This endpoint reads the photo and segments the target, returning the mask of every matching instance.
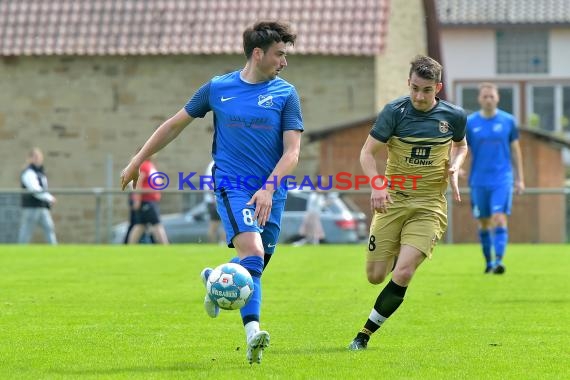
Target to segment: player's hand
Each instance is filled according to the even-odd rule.
[[[257,191],[247,203],[247,205],[251,205],[255,204],[255,210],[253,219],[258,221],[259,226],[263,227],[268,220],[271,212],[273,193],[271,190],[261,189]]]
[[[523,181],[519,180],[516,180],[514,184],[515,188],[515,192],[518,196],[519,195],[523,194],[525,189],[525,185]]]
[[[460,202],[461,200],[459,189],[458,179],[460,168],[454,167],[456,166],[451,166],[448,170],[448,174],[450,181],[450,185],[452,190],[453,196],[456,201]]]
[[[139,176],[139,167],[135,165],[131,162],[125,167],[121,173],[121,189],[124,191],[128,184],[132,182],[133,189],[136,189],[137,184]]]
[[[371,193],[371,209],[373,212],[376,211],[382,213],[386,213],[388,208],[388,204],[394,203],[391,197],[386,189],[373,189]]]

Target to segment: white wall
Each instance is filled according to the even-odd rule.
[[[570,29],[557,29],[551,31],[550,40],[551,64],[551,76],[556,77],[561,77],[570,78]]]
[[[445,73],[444,84],[446,86],[448,99],[454,101],[454,84],[457,79],[490,79],[496,77],[495,34],[493,30],[463,29],[446,29],[441,31],[441,43],[444,71]]]

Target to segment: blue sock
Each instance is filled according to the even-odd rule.
[[[502,264],[502,260],[504,256],[508,240],[508,231],[507,227],[496,227],[494,231],[494,246],[496,258],[496,265]]]
[[[486,230],[480,229],[479,232],[479,236],[482,248],[483,254],[485,258],[487,268],[490,268],[492,265],[491,249],[492,243],[492,237],[490,231],[491,230]]]
[[[254,285],[254,291],[251,299],[244,307],[240,309],[240,312],[244,326],[251,321],[260,321],[261,299],[262,292],[261,289],[261,276],[263,271],[264,263],[263,258],[256,256],[248,256],[241,260],[240,264],[249,271],[252,276]]]

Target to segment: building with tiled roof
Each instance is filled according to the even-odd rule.
[[[316,0],[308,2],[297,0],[270,1],[228,0],[54,0],[2,0],[0,7],[0,56],[34,55],[141,55],[172,54],[242,54],[241,35],[244,29],[256,19],[277,19],[290,20],[300,36],[293,53],[311,54],[361,56],[374,56],[380,54],[384,45],[389,7],[389,0]]]
[[[560,188],[564,186],[565,171],[564,166],[570,164],[570,151],[567,144],[562,147],[551,144],[556,140],[569,142],[570,136],[570,47],[570,0],[437,0],[437,11],[440,24],[441,45],[448,97],[471,113],[478,110],[478,84],[484,81],[498,84],[500,97],[500,108],[514,114],[519,124],[524,127],[521,136],[527,187],[549,187]],[[543,195],[523,196],[516,201],[510,225],[513,241],[528,242],[565,242],[570,231],[568,205],[563,197],[551,197]],[[455,227],[455,235],[461,241],[474,241],[476,236],[476,225],[461,224]],[[469,218],[470,212],[467,201],[453,210],[456,218],[462,220]]]
[[[570,24],[570,0],[437,0],[438,16],[441,24],[447,26],[472,26],[495,25],[509,25],[513,26],[524,25],[528,26]]]
[[[441,43],[450,98],[470,111],[477,109],[477,84],[483,80],[499,83],[502,100],[501,107],[514,114],[521,123],[547,131],[570,136],[570,65],[570,52],[568,48],[570,39],[570,0],[476,0],[437,0],[437,11],[441,27]],[[570,154],[566,159],[570,164]]]

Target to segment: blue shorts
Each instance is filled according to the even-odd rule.
[[[471,187],[471,204],[473,216],[478,219],[483,218],[488,218],[497,213],[503,213],[507,215],[511,215],[513,189],[511,184],[489,187]]]
[[[261,234],[265,254],[272,254],[275,250],[280,234],[281,219],[285,204],[285,199],[275,200],[274,198],[270,216],[264,227],[260,227],[257,222],[252,219],[255,211],[255,205],[247,205],[253,194],[245,189],[231,188],[233,189],[223,189],[216,188],[217,210],[225,230],[228,247],[233,248],[234,246],[232,242],[233,238],[240,233],[245,232],[256,232]]]

